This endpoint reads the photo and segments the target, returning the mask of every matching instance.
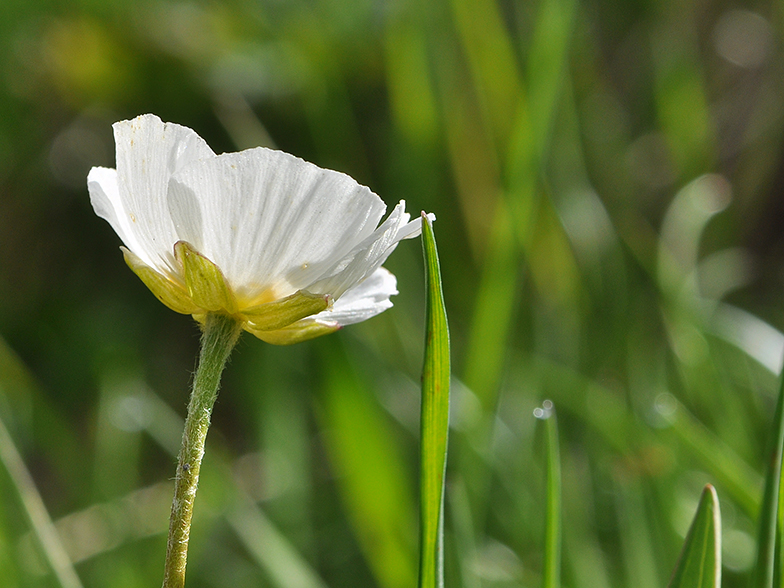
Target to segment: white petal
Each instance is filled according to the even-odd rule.
[[[311,319],[328,324],[336,323],[342,326],[363,321],[376,315],[393,306],[389,296],[398,294],[395,276],[384,268],[379,268],[370,276],[358,285],[348,290],[334,304],[332,309],[324,311],[313,316]]]
[[[317,281],[307,288],[310,292],[329,294],[338,299],[348,290],[364,280],[379,268],[394,250],[400,240],[416,237],[421,233],[421,217],[409,222],[410,215],[405,212],[405,202],[401,200],[383,224],[378,227],[374,233],[357,246],[343,259],[332,267]]]
[[[169,179],[180,168],[195,161],[214,158],[214,154],[204,141],[191,129],[175,124],[162,122],[157,116],[147,114],[128,121],[121,121],[113,125],[116,145],[118,204],[114,209],[119,224],[126,234],[121,236],[130,250],[151,266],[161,269],[167,267],[174,269],[172,248],[177,239],[173,224],[169,215],[167,194]]]
[[[240,296],[250,297],[271,288],[279,298],[307,286],[352,251],[356,245],[369,237],[383,214],[385,206],[379,197],[344,174],[323,169],[283,152],[258,148],[236,153],[226,154],[182,168],[172,179],[170,186],[170,208],[178,238],[187,241],[219,266],[230,283]]]
[[[119,195],[117,173],[115,169],[99,167],[93,167],[89,172],[87,180],[91,203],[96,214],[100,217],[108,221],[128,249],[133,251],[139,249],[138,242],[130,218],[126,215]]]

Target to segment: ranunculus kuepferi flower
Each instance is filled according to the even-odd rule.
[[[389,296],[397,294],[395,277],[381,266],[400,240],[417,236],[421,229],[421,218],[410,221],[402,200],[381,226],[377,226],[387,207],[377,195],[343,173],[325,170],[286,153],[261,147],[217,156],[194,130],[147,115],[114,124],[117,169],[94,167],[88,175],[88,187],[95,212],[110,223],[125,245],[122,249],[127,264],[162,302],[179,313],[190,314],[201,322],[209,312],[227,313],[241,321],[245,330],[270,343],[289,344],[319,336],[373,316],[392,306]]]

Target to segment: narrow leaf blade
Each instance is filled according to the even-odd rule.
[[[784,445],[784,372],[782,378],[773,419],[773,427],[768,458],[768,469],[766,473],[765,486],[760,514],[757,558],[753,573],[752,588],[770,588],[774,585],[775,557],[778,513],[779,493],[781,481],[782,463],[782,452]]]
[[[677,566],[670,581],[669,588],[719,588],[721,579],[721,527],[719,502],[714,488],[709,483],[704,490],[693,521],[685,540]]]
[[[419,588],[441,588],[443,584],[443,507],[449,411],[450,370],[449,332],[442,290],[438,255],[431,223],[423,212],[422,219],[422,234],[426,276],[427,305],[425,353],[422,381],[421,418],[420,489],[420,553]]]
[[[542,584],[543,588],[560,588],[560,582],[562,513],[560,451],[559,447],[557,422],[552,402],[548,400],[543,403],[541,416],[545,420],[546,438],[546,518],[543,580]]]

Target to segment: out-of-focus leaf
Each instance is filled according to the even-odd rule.
[[[686,538],[677,566],[669,584],[669,588],[719,588],[721,579],[721,524],[719,504],[715,489],[710,485],[706,485],[704,490],[695,516]]]
[[[759,510],[759,500],[758,493],[762,485],[762,478],[721,439],[717,437],[700,422],[669,394],[661,403],[657,403],[657,409],[670,423],[674,432],[688,450],[701,460],[702,466],[718,480],[721,486],[743,510],[748,516],[756,516]]]
[[[322,415],[332,465],[338,475],[338,483],[345,507],[364,554],[380,586],[384,588],[410,588],[415,582],[414,555],[407,531],[413,528],[412,514],[415,508],[408,493],[411,481],[406,475],[407,469],[385,414],[373,398],[370,390],[360,379],[340,348],[333,343],[323,347],[328,360],[324,362],[325,391]]]
[[[62,588],[82,588],[81,582],[53,524],[42,498],[29,471],[25,465],[5,425],[0,420],[0,459],[11,478],[20,498],[31,525],[49,564]]]

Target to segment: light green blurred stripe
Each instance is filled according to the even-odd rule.
[[[82,588],[82,584],[56,530],[33,479],[2,420],[0,420],[0,457],[18,493],[35,535],[60,585],[64,588]]]
[[[446,502],[449,508],[451,526],[450,530],[453,534],[457,561],[455,566],[461,577],[452,584],[466,588],[482,588],[482,582],[476,572],[476,565],[479,560],[477,541],[478,534],[474,525],[468,489],[459,469],[450,475],[449,491]]]
[[[638,588],[660,588],[661,584],[657,569],[651,525],[645,507],[645,490],[639,478],[635,477],[633,473],[617,470],[615,492],[621,555],[626,575],[623,585]]]
[[[390,106],[396,125],[413,145],[430,144],[435,140],[438,127],[438,115],[433,81],[430,76],[427,50],[426,31],[419,21],[420,14],[409,8],[391,12],[385,31],[384,46],[387,71],[386,82],[389,90]]]
[[[28,367],[0,335],[0,416],[19,445],[23,446],[33,437],[46,454],[48,461],[71,487],[78,491],[85,491],[90,480],[88,460],[83,459],[84,450],[71,423],[67,421],[65,416],[51,404],[46,394]]]
[[[451,5],[457,30],[466,54],[474,85],[481,104],[487,127],[498,149],[504,150],[510,134],[510,122],[514,116],[523,92],[521,77],[512,40],[504,23],[497,3],[493,0],[452,0]]]
[[[252,556],[270,576],[274,585],[284,588],[327,588],[327,584],[316,574],[290,542],[272,523],[259,507],[248,498],[244,498],[227,513],[227,519]]]
[[[330,462],[337,476],[336,480],[346,510],[365,556],[379,584],[385,588],[411,588],[416,582],[414,550],[414,519],[415,507],[409,490],[413,484],[389,421],[368,387],[355,372],[337,338],[319,347],[323,354],[323,396],[320,414],[322,428],[325,434]]]
[[[7,414],[0,417],[0,457],[19,496],[35,536],[39,543],[62,588],[81,588],[82,584],[55,528],[47,509],[30,473],[5,423],[14,416],[22,422],[27,415],[15,414],[15,410],[31,408],[39,393],[37,384],[24,363],[4,339],[0,336],[0,405]],[[62,445],[70,449],[69,439],[61,438]],[[62,428],[58,426],[52,433],[59,433]],[[45,411],[51,419],[50,411]]]
[[[677,181],[688,181],[703,173],[712,171],[716,165],[716,132],[708,105],[707,92],[700,64],[699,47],[691,31],[685,32],[682,28],[671,25],[653,37],[653,49],[655,70],[654,83],[656,106],[660,126],[665,135]]]
[[[487,257],[475,301],[474,311],[464,364],[464,382],[480,401],[485,412],[492,412],[495,403],[497,383],[503,370],[509,333],[514,323],[515,305],[519,298],[518,290],[520,279],[520,273],[513,224],[508,208],[501,200],[497,207],[496,217],[490,237]]]
[[[553,121],[558,107],[577,4],[574,0],[543,0],[538,7],[532,42],[527,51],[526,82],[527,97],[521,87],[516,90],[515,111],[511,120],[512,128],[509,148],[498,157],[503,162],[505,190],[503,197],[506,204],[498,204],[473,317],[466,355],[465,382],[483,402],[486,409],[493,410],[513,316],[516,290],[519,286],[519,264],[534,248],[534,229],[540,206],[539,180],[549,147]]]
[[[595,473],[591,471],[586,453],[565,451],[563,455],[563,493],[564,517],[568,522],[568,532],[564,533],[564,562],[570,572],[571,585],[577,588],[610,588],[613,584],[610,580],[609,562],[612,554],[605,551],[599,537],[600,527],[604,522],[597,524],[597,518],[601,513],[601,509],[595,508],[597,497],[593,490],[593,485]]]
[[[555,110],[559,104],[564,85],[564,77],[568,75],[569,51],[574,38],[578,6],[577,0],[541,0],[537,12],[533,37],[527,51],[527,70],[525,75],[528,92],[528,110],[530,121],[532,143],[543,154],[549,147]]]

